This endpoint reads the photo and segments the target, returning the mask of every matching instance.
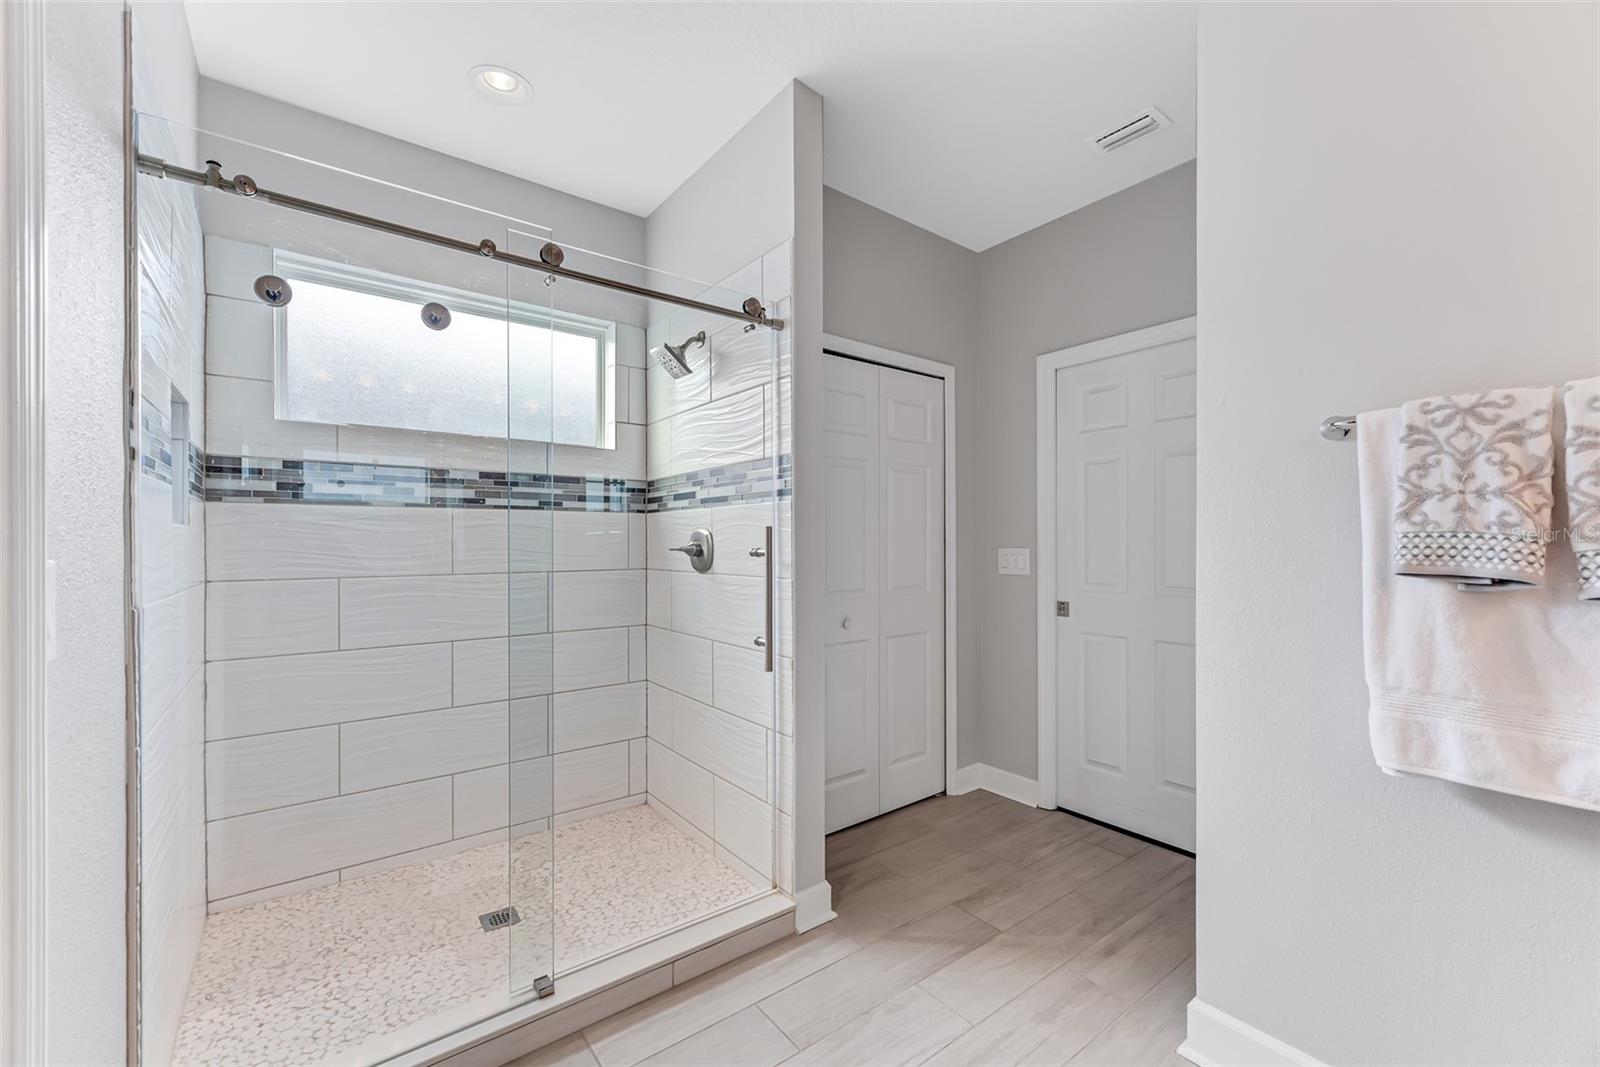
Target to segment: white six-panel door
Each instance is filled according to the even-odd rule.
[[[826,827],[829,832],[934,794],[944,789],[945,739],[944,706],[944,439],[942,382],[929,377],[827,355],[824,415],[824,466],[826,629],[824,656],[826,719]]]
[[[1058,790],[1061,805],[1185,849],[1194,849],[1195,747],[1194,650],[1196,454],[1195,417],[1195,342],[1193,338],[1061,369],[1056,372],[1056,598],[1070,603],[1070,616],[1056,618]]]

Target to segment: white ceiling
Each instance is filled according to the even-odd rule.
[[[832,187],[975,250],[982,250],[1194,157],[1196,14],[1188,3],[269,3],[188,1],[188,16],[201,74],[636,214],[650,213],[793,77],[825,97],[825,182]],[[1105,157],[1083,142],[1151,104],[1168,113],[1174,125]],[[467,69],[489,62],[527,75],[534,97],[519,107],[488,101],[469,84]]]

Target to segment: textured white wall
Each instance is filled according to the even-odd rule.
[[[46,18],[47,281],[46,552],[57,564],[56,611],[57,658],[49,665],[47,681],[48,956],[47,1057],[51,1064],[111,1064],[124,1062],[124,697],[123,375],[124,325],[121,4],[95,2],[51,5]]]
[[[1600,1052],[1600,923],[1596,917],[1600,822],[1594,815],[1432,780],[1384,777],[1369,753],[1363,671],[1355,456],[1351,445],[1323,442],[1315,428],[1323,416],[1391,406],[1414,396],[1506,385],[1556,384],[1600,370],[1598,9],[1593,5],[1332,5],[1205,5],[1200,14],[1199,342],[1198,997],[1327,1063],[1594,1063]]]

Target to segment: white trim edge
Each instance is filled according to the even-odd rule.
[[[831,906],[831,884],[826,881],[821,881],[797,893],[794,897],[795,909],[794,913],[796,933],[804,933],[832,920],[837,917]]]
[[[1189,1002],[1187,1012],[1187,1037],[1177,1050],[1179,1054],[1200,1067],[1326,1067],[1322,1061],[1195,997]]]
[[[1057,808],[1060,794],[1057,773],[1056,674],[1055,650],[1056,545],[1056,442],[1055,375],[1058,370],[1191,338],[1197,337],[1197,318],[1192,316],[1042,354],[1036,359],[1036,519],[1037,523],[1036,614],[1037,658],[1037,748],[1038,770],[1036,802],[1040,807]]]
[[[964,794],[981,788],[1026,806],[1056,806],[1039,804],[1040,794],[1038,781],[991,765],[976,763],[958,768],[955,779],[947,791],[953,795]]]
[[[0,488],[10,505],[0,536],[0,643],[0,679],[9,716],[0,721],[4,825],[0,840],[0,868],[5,872],[0,902],[0,1060],[10,1063],[46,1062],[46,901],[48,893],[45,724],[46,662],[45,631],[45,302],[46,296],[45,221],[46,146],[44,112],[46,60],[44,4],[6,4],[0,15],[0,45],[4,51],[3,115],[3,267],[0,271],[3,333],[0,346],[0,426],[5,427],[0,457]]]

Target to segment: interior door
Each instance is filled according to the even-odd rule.
[[[826,627],[824,645],[826,720],[826,828],[830,832],[940,792],[945,787],[945,634],[943,382],[935,378],[830,355],[825,358],[824,465]]]
[[[1057,618],[1058,801],[1063,806],[1184,849],[1194,848],[1195,746],[1194,708],[1195,482],[1195,342],[1192,338],[1062,369],[1056,374],[1057,599],[1071,605],[1067,616]]]

